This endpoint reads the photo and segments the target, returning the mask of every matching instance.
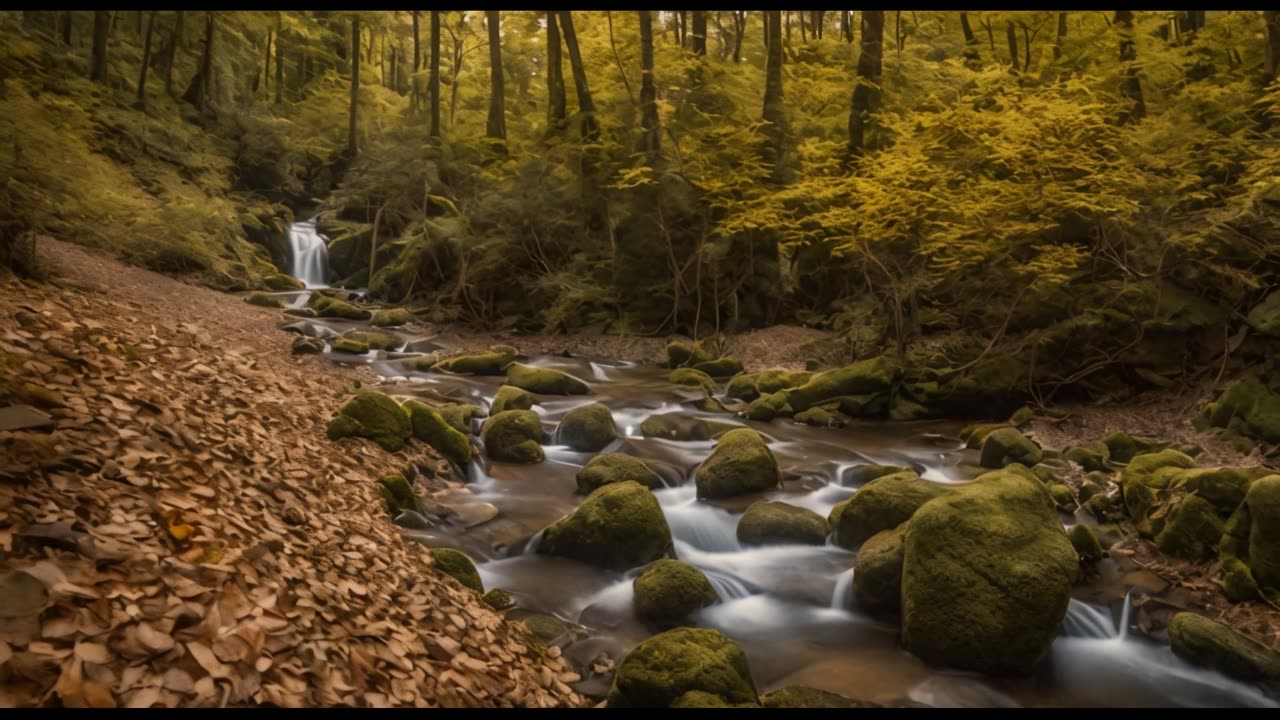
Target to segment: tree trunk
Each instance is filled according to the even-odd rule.
[[[151,46],[155,21],[156,11],[151,10],[146,25],[143,50],[139,80],[137,90],[137,103],[140,108],[145,108],[145,88],[151,57]]]
[[[176,55],[176,51],[181,42],[180,33],[182,29],[184,11],[178,10],[175,15],[175,20],[168,46],[166,50],[164,85],[166,93],[172,95],[172,86],[173,68]]]
[[[878,110],[880,103],[879,82],[882,68],[884,11],[862,11],[862,22],[860,52],[857,67],[856,85],[852,95],[849,125],[848,156],[853,157],[864,155],[866,147],[866,130],[874,125],[872,115]]]
[[[678,31],[679,43],[682,48],[687,46],[688,41],[687,30],[687,11],[679,11],[678,16]]]
[[[270,89],[272,77],[272,52],[273,30],[269,29],[266,38],[266,44],[264,54],[264,68],[263,75],[264,87],[267,91],[267,97],[270,98]]]
[[[799,11],[799,29],[801,42],[803,43],[807,42],[807,32],[805,15],[805,11]]]
[[[284,52],[282,40],[283,27],[282,12],[277,10],[276,51],[275,82],[275,94],[274,101],[277,105],[282,103],[283,96],[284,76]]]
[[[90,69],[90,79],[95,82],[103,84],[107,83],[107,43],[110,26],[111,15],[109,11],[94,11],[93,40]]]
[[[705,10],[694,10],[692,14],[693,35],[692,40],[692,49],[695,55],[702,56],[706,56],[707,40],[707,15]]]
[[[820,40],[823,39],[824,11],[819,10],[813,11],[814,15],[814,32],[816,39]]]
[[[740,63],[742,46],[746,30],[747,11],[733,11],[736,31],[735,36],[733,54],[733,59],[734,63]]]
[[[561,42],[557,19],[557,12],[549,10],[546,14],[547,26],[547,68],[548,106],[548,128],[560,127],[566,117],[566,88],[564,83],[561,50]]]
[[[1132,103],[1131,109],[1122,116],[1122,121],[1141,119],[1145,114],[1145,107],[1140,80],[1137,74],[1136,61],[1137,61],[1133,25],[1133,11],[1115,11],[1113,25],[1120,35],[1119,58],[1124,67],[1120,93]]]
[[[486,127],[486,137],[506,141],[505,117],[504,76],[501,58],[501,45],[500,20],[498,11],[485,11],[485,19],[488,32],[491,86],[489,109]]]
[[[428,80],[429,124],[429,137],[435,139],[440,138],[440,44],[441,40],[440,25],[440,11],[432,11],[430,20],[431,40],[429,76]]]
[[[595,110],[578,44],[570,11],[559,11],[559,18],[564,40],[569,56],[578,99],[579,110],[583,115],[583,138],[593,141],[597,135],[594,115]]]
[[[656,88],[653,75],[654,67],[654,59],[652,29],[652,11],[641,11],[639,13],[639,30],[641,46],[641,87],[640,91],[641,117],[643,133],[643,148],[652,166],[656,166],[660,148],[660,139],[659,118],[656,97]]]
[[[62,43],[70,48],[72,42],[73,18],[71,11],[62,11],[59,16],[59,29]]]
[[[1019,71],[1019,67],[1017,39],[1014,21],[1010,20],[1007,22],[1006,33],[1012,69],[1015,73]]]
[[[783,62],[782,11],[764,11],[764,16],[768,41],[764,100],[762,118],[767,124],[765,131],[768,140],[764,159],[775,166],[774,177],[779,178],[786,130],[785,111],[783,100],[783,83],[782,66]]]
[[[1057,30],[1053,52],[1055,60],[1061,58],[1063,42],[1067,34],[1067,12],[1059,12],[1057,20]]]
[[[353,16],[351,23],[351,71],[348,149],[350,158],[354,160],[358,151],[358,112],[360,57],[360,48],[361,38],[359,16]]]
[[[841,11],[841,24],[840,26],[841,36],[846,42],[851,44],[853,40],[853,34],[851,18],[851,11]]]
[[[959,18],[965,44],[964,57],[971,62],[977,62],[980,58],[978,48],[978,41],[970,24],[967,12],[959,12]]]
[[[1264,78],[1268,84],[1275,80],[1280,71],[1280,11],[1264,11],[1266,47],[1264,63]]]

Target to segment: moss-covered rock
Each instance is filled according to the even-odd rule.
[[[897,422],[904,422],[918,420],[927,417],[930,411],[927,407],[902,395],[894,396],[889,412],[889,420]]]
[[[749,703],[729,703],[719,696],[711,693],[699,690],[692,690],[683,694],[668,706],[673,709],[696,708],[758,708],[759,704]]]
[[[1280,291],[1273,291],[1260,303],[1251,309],[1246,318],[1249,325],[1258,332],[1273,337],[1280,337]]]
[[[1013,427],[1007,427],[994,430],[988,434],[982,444],[980,463],[985,468],[999,469],[1011,463],[1019,463],[1029,467],[1038,463],[1043,459],[1043,453],[1037,445]]]
[[[473,456],[469,437],[451,426],[445,418],[435,409],[416,399],[409,399],[401,406],[408,413],[414,438],[429,445],[457,466],[465,468]]]
[[[802,385],[809,381],[813,373],[804,371],[794,372],[775,368],[752,374],[739,374],[731,379],[726,389],[726,396],[749,402],[759,397]]]
[[[575,450],[586,452],[598,452],[618,438],[618,431],[611,412],[606,406],[600,403],[591,403],[571,410],[565,414],[556,430],[556,443],[566,445]]]
[[[329,297],[320,293],[313,293],[308,303],[311,308],[315,310],[320,317],[356,320],[369,320],[373,314],[368,310],[344,301]]]
[[[921,479],[913,470],[877,478],[864,485],[852,497],[834,507],[831,515],[836,544],[853,550],[877,533],[895,528],[910,519],[919,508],[929,501],[949,492],[948,488]]]
[[[838,694],[806,686],[788,686],[760,696],[761,706],[767,708],[789,709],[828,708],[849,708],[860,707],[864,705]]]
[[[656,560],[672,553],[672,538],[660,506],[650,490],[639,483],[626,481],[605,485],[594,491],[571,513],[545,529],[537,547],[538,553],[567,557],[609,569],[624,570]]]
[[[388,511],[393,518],[405,511],[422,512],[422,504],[410,481],[400,472],[383,476],[378,480],[380,493],[386,502]]]
[[[913,468],[902,466],[870,465],[855,466],[849,469],[842,478],[841,483],[847,485],[859,486],[881,477],[902,473],[914,473]]]
[[[1148,516],[1157,502],[1157,492],[1168,489],[1174,482],[1180,472],[1196,466],[1193,459],[1175,450],[1166,449],[1136,456],[1121,474],[1122,496],[1126,507],[1137,529],[1145,536],[1152,537],[1159,531],[1161,523],[1153,523]]]
[[[576,475],[577,491],[582,494],[588,494],[605,485],[630,481],[639,483],[651,489],[657,489],[664,486],[662,478],[639,459],[622,453],[614,452],[594,456]]]
[[[497,390],[490,408],[490,413],[495,415],[508,410],[530,410],[534,404],[534,399],[528,392],[520,388],[509,385],[502,385]]]
[[[1064,619],[1079,564],[1077,553],[1065,534],[1046,487],[1025,468],[1015,465],[984,475],[922,505],[911,518],[906,530],[902,586],[902,645],[928,662],[995,674],[1025,672],[1047,652]]]
[[[727,356],[715,360],[694,364],[694,369],[704,373],[713,378],[728,378],[739,373],[743,372],[743,366],[737,357],[733,356]]]
[[[699,418],[689,417],[679,413],[665,413],[648,416],[640,425],[641,433],[646,437],[680,441],[701,441],[710,440],[712,433],[712,428],[707,422]]]
[[[1107,461],[1111,458],[1109,448],[1103,443],[1097,442],[1086,446],[1075,446],[1067,448],[1062,454],[1065,458],[1074,462],[1086,471],[1108,471]]]
[[[481,430],[481,438],[484,444],[486,455],[496,460],[519,463],[532,463],[541,462],[545,457],[541,444],[544,434],[539,416],[534,412],[527,410],[510,410],[490,416],[484,423]]]
[[[405,325],[412,322],[413,318],[411,314],[407,309],[398,307],[381,309],[373,313],[370,324],[377,327],[396,327]]]
[[[1265,468],[1236,468],[1217,467],[1188,469],[1176,475],[1172,486],[1186,492],[1194,493],[1212,504],[1219,513],[1225,515],[1229,514],[1243,502],[1252,482],[1272,472]]]
[[[331,347],[332,351],[353,354],[364,354],[370,351],[370,347],[368,343],[354,338],[344,336],[336,339],[332,342]]]
[[[1246,378],[1229,387],[1216,402],[1206,406],[1203,426],[1210,425],[1226,429],[1230,432],[1271,443],[1280,443],[1280,393],[1257,378]]]
[[[1064,512],[1072,512],[1077,506],[1075,498],[1071,490],[1067,485],[1060,483],[1053,483],[1048,485],[1050,493],[1058,509]]]
[[[259,292],[254,292],[247,296],[245,301],[250,304],[262,307],[278,309],[283,308],[284,304],[277,298],[271,295]]]
[[[402,339],[394,335],[378,332],[352,330],[344,333],[342,337],[367,344],[369,348],[389,351],[398,349],[403,343]]]
[[[698,497],[706,499],[724,498],[742,494],[775,489],[780,485],[781,479],[776,460],[759,433],[747,428],[737,428],[724,434],[717,443],[713,452],[696,470],[694,474]]]
[[[277,273],[276,274],[268,275],[263,278],[263,286],[268,290],[274,292],[283,292],[296,291],[305,289],[305,283],[291,276]]]
[[[1246,499],[1250,520],[1250,528],[1248,546],[1249,565],[1253,576],[1259,585],[1271,592],[1280,591],[1280,475],[1271,475],[1255,481],[1250,488]]]
[[[707,373],[695,369],[682,367],[671,371],[668,376],[668,381],[674,384],[698,387],[708,390],[714,389],[715,385],[715,381]]]
[[[546,395],[583,395],[591,393],[589,386],[580,379],[561,371],[548,368],[539,368],[512,362],[506,369],[507,384],[535,393]]]
[[[788,405],[786,392],[780,391],[767,395],[761,396],[749,403],[746,414],[748,419],[767,422],[786,412]]]
[[[1166,445],[1155,439],[1133,436],[1124,432],[1115,432],[1104,437],[1101,442],[1108,448],[1110,459],[1122,463],[1129,462],[1138,455],[1160,449]]]
[[[440,414],[451,427],[466,435],[472,434],[472,419],[478,417],[485,417],[480,407],[466,403],[450,403],[439,408]]]
[[[532,634],[537,640],[548,643],[556,641],[567,633],[568,627],[557,617],[543,613],[533,613],[520,618],[529,629]]]
[[[844,396],[888,392],[898,373],[898,367],[887,357],[883,356],[857,362],[841,368],[815,374],[804,385],[788,390],[788,402],[795,411],[801,411],[827,399]]]
[[[738,644],[715,629],[678,628],[655,635],[634,648],[618,667],[607,699],[609,708],[670,708],[686,693],[703,693],[720,699],[730,705],[746,704],[755,705],[758,699],[745,652]]]
[[[829,531],[826,519],[812,511],[777,501],[752,503],[739,519],[736,532],[738,540],[745,545],[790,544],[824,545]]]
[[[1240,602],[1253,601],[1261,599],[1261,591],[1248,565],[1238,558],[1232,555],[1224,555],[1220,561],[1220,567],[1222,574],[1222,586],[1224,595],[1233,602]]]
[[[515,361],[516,357],[514,352],[492,350],[488,352],[455,356],[441,361],[434,365],[434,370],[458,374],[489,376],[503,375],[507,367]]]
[[[342,406],[338,415],[328,425],[327,436],[332,440],[348,437],[361,437],[371,439],[388,451],[395,452],[401,449],[412,433],[409,416],[394,399],[382,393],[364,389]]]
[[[507,592],[500,589],[492,589],[484,594],[481,599],[484,604],[494,610],[500,612],[509,609],[515,605],[514,601]]]
[[[1168,627],[1171,646],[1175,654],[1192,663],[1219,671],[1225,675],[1249,682],[1263,682],[1274,688],[1280,681],[1280,655],[1225,625],[1189,612],[1181,612],[1174,616]]]
[[[815,406],[794,415],[793,419],[795,422],[817,427],[831,427],[838,424],[837,417],[829,410],[822,407]]]
[[[899,610],[901,599],[901,586],[905,536],[907,527],[905,523],[895,528],[879,532],[863,542],[856,555],[853,583],[855,600],[858,607],[874,615],[890,614]]]
[[[715,355],[700,342],[690,342],[679,340],[673,340],[668,343],[666,350],[668,368],[675,368],[685,366],[692,366],[713,360]]]
[[[458,580],[462,585],[479,593],[484,593],[483,584],[472,560],[465,554],[457,550],[446,548],[433,548],[431,551],[437,570]]]
[[[1088,525],[1077,524],[1068,531],[1068,538],[1082,560],[1093,562],[1101,558],[1103,554],[1103,550],[1096,535]]]
[[[636,615],[644,621],[666,626],[679,624],[696,611],[717,602],[718,596],[708,579],[699,569],[680,561],[671,559],[661,559],[652,563],[633,581],[634,599]]]
[[[981,423],[964,427],[960,433],[960,439],[966,443],[966,447],[970,449],[980,449],[987,438],[993,431],[1012,427],[1007,423]]]

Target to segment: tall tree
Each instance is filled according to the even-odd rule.
[[[851,11],[841,11],[840,24],[841,35],[845,42],[851,44],[854,38],[852,24]]]
[[[204,112],[209,106],[212,82],[213,68],[213,49],[215,33],[215,11],[207,11],[205,40],[200,65],[187,90],[182,97],[187,102],[195,104],[200,111]]]
[[[1267,83],[1274,81],[1280,72],[1280,11],[1264,11],[1266,46],[1264,64],[1264,77]]]
[[[579,110],[583,117],[582,131],[584,139],[593,140],[597,135],[597,129],[595,119],[595,108],[590,91],[570,11],[559,11],[559,19],[566,48],[568,52],[578,100]]]
[[[90,79],[95,82],[105,84],[108,76],[107,57],[107,43],[111,22],[111,11],[94,11],[94,17],[92,47],[90,70]]]
[[[969,20],[968,13],[963,11],[958,14],[965,44],[964,57],[971,62],[979,61],[978,40],[973,30]]]
[[[1006,34],[1012,70],[1016,73],[1020,70],[1018,54],[1017,38],[1014,21],[1008,19],[1006,29]]]
[[[849,134],[848,153],[850,157],[858,157],[866,151],[866,131],[873,123],[872,115],[878,110],[880,102],[879,84],[882,67],[884,11],[862,11],[860,52],[856,70],[856,83],[852,96],[848,130]]]
[[[71,11],[60,11],[58,22],[58,27],[62,43],[69,47],[72,43],[73,17]]]
[[[436,139],[440,138],[440,46],[441,42],[440,11],[432,10],[430,20],[431,40],[430,64],[428,81],[429,123],[429,137]]]
[[[1057,30],[1055,38],[1055,42],[1053,50],[1054,58],[1059,59],[1062,54],[1062,48],[1064,40],[1067,34],[1067,12],[1059,12],[1057,16]]]
[[[782,27],[782,11],[764,11],[767,41],[765,89],[762,118],[767,124],[765,130],[768,141],[765,159],[774,165],[775,178],[780,177],[780,171],[786,128],[783,100],[783,78],[782,74],[783,52]]]
[[[485,20],[488,32],[491,85],[489,109],[486,127],[486,136],[492,139],[506,140],[505,115],[504,78],[501,56],[501,41],[499,11],[485,11]]]
[[[151,47],[156,14],[156,10],[151,10],[146,25],[140,73],[137,90],[137,103],[140,108],[145,108],[145,87],[151,59]]]
[[[694,54],[700,56],[705,56],[707,47],[707,15],[705,10],[696,10],[692,12],[693,35],[691,44]]]
[[[643,148],[649,159],[651,165],[656,165],[660,148],[660,140],[659,119],[654,78],[654,56],[652,30],[652,12],[643,10],[639,13],[639,30],[641,46],[641,87],[640,92],[641,120],[643,132]]]
[[[1121,88],[1121,94],[1131,102],[1131,108],[1121,116],[1124,121],[1141,119],[1145,114],[1145,105],[1140,81],[1137,72],[1137,58],[1133,24],[1133,11],[1115,11],[1113,25],[1117,30],[1120,39],[1119,48],[1119,58],[1123,66]]]
[[[353,14],[351,21],[351,72],[348,146],[349,156],[354,160],[358,151],[358,117],[359,79],[361,55],[361,37],[359,16]]]
[[[548,128],[554,128],[562,124],[566,117],[566,89],[563,76],[563,67],[561,49],[561,42],[556,11],[546,11],[547,39],[547,68],[546,72],[548,92]]]
[[[165,64],[164,87],[166,94],[172,94],[173,67],[175,62],[176,52],[182,41],[181,34],[183,27],[183,17],[184,11],[178,10],[175,14],[174,24],[165,52]]]
[[[732,17],[735,29],[732,56],[734,63],[741,63],[741,55],[742,45],[746,29],[747,11],[732,11]]]

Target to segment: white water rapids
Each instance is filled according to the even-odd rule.
[[[307,288],[319,288],[328,287],[328,275],[329,271],[326,238],[317,232],[316,223],[313,219],[308,221],[292,223],[288,230],[291,258],[291,274],[305,284]]]

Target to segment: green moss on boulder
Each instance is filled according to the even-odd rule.
[[[472,453],[470,441],[467,435],[452,427],[444,417],[435,409],[418,400],[409,399],[402,406],[409,415],[413,436],[418,440],[425,442],[458,467],[465,467],[471,461]]]
[[[1060,483],[1053,483],[1048,485],[1051,495],[1058,509],[1067,512],[1072,512],[1077,506],[1075,498],[1071,490],[1067,485]]]
[[[394,335],[385,333],[353,330],[343,334],[343,338],[366,344],[369,348],[389,351],[398,349],[403,343],[402,339]]]
[[[259,292],[254,292],[247,296],[245,301],[250,304],[262,307],[278,309],[283,308],[284,304],[277,298],[271,295]]]
[[[614,452],[595,456],[579,471],[576,477],[578,493],[588,494],[605,485],[630,481],[639,483],[651,489],[657,489],[664,486],[663,479],[640,460],[629,455]]]
[[[660,506],[648,488],[636,482],[626,481],[605,485],[594,491],[571,513],[545,529],[537,548],[538,553],[567,557],[608,569],[623,570],[642,565],[672,553],[672,538]]]
[[[701,693],[718,698],[728,705],[759,704],[745,652],[740,646],[717,630],[689,628],[678,628],[658,634],[641,643],[628,654],[617,669],[607,699],[609,708],[669,708],[688,693]],[[706,704],[705,697],[699,703]]]
[[[677,412],[650,415],[641,424],[641,432],[646,437],[659,438],[680,441],[704,441],[711,439],[712,429],[707,422],[699,418],[688,417]]]
[[[1221,558],[1220,564],[1223,592],[1230,601],[1237,602],[1253,601],[1261,599],[1261,593],[1256,580],[1247,564],[1235,556],[1227,555]]]
[[[708,579],[699,569],[678,560],[661,559],[651,563],[633,582],[635,613],[641,620],[667,626],[679,624],[699,609],[710,606],[718,601],[718,596]]]
[[[565,414],[556,430],[556,443],[566,445],[575,450],[583,452],[598,452],[618,438],[618,431],[611,412],[608,407],[600,403],[592,403],[574,409]]]
[[[784,413],[788,407],[787,394],[784,390],[767,395],[761,396],[749,403],[746,414],[748,419],[767,422]]]
[[[902,473],[914,473],[913,468],[901,466],[869,465],[856,466],[850,469],[842,479],[842,484],[859,486],[881,477]]]
[[[745,545],[790,544],[823,545],[829,533],[826,519],[813,511],[776,501],[760,501],[752,504],[740,518],[736,530],[738,540]]]
[[[1107,461],[1111,458],[1109,449],[1103,442],[1097,442],[1086,446],[1075,446],[1067,448],[1062,455],[1066,458],[1079,465],[1086,471],[1108,471]]]
[[[561,371],[548,368],[539,368],[516,363],[507,366],[506,375],[508,384],[534,393],[546,395],[583,395],[591,393],[589,386],[580,379]]]
[[[332,441],[345,437],[362,437],[371,439],[390,452],[401,450],[412,433],[409,416],[394,399],[382,393],[364,389],[342,406],[338,415],[328,426],[327,435]]]
[[[492,609],[500,612],[509,609],[515,605],[515,603],[508,593],[500,589],[492,589],[484,594],[481,599],[483,603]]]
[[[486,456],[496,460],[518,463],[532,463],[541,462],[545,457],[541,444],[544,434],[539,416],[530,410],[509,410],[490,416],[484,423],[481,430],[481,438],[484,444]]]
[[[268,290],[274,292],[284,292],[304,290],[306,285],[301,281],[291,276],[279,273],[268,275],[263,278],[263,286]]]
[[[534,399],[528,392],[520,388],[504,384],[497,390],[489,412],[495,415],[508,410],[530,410],[534,404]]]
[[[788,402],[795,411],[802,411],[819,402],[840,396],[881,393],[889,390],[899,371],[897,366],[888,358],[883,356],[857,362],[843,367],[814,375],[805,384],[788,391]]]
[[[691,342],[679,340],[673,340],[668,343],[666,349],[668,368],[675,368],[685,366],[692,366],[713,360],[715,355],[700,342]]]
[[[980,462],[984,468],[998,469],[1012,463],[1019,463],[1029,467],[1038,463],[1043,459],[1043,453],[1037,445],[1013,427],[1006,427],[992,430],[983,441]]]
[[[354,338],[344,336],[336,339],[331,345],[331,349],[336,352],[355,354],[363,354],[369,352],[370,348],[369,344]]]
[[[1115,432],[1106,436],[1101,441],[1109,450],[1110,459],[1122,463],[1129,462],[1138,455],[1158,450],[1167,444],[1151,438],[1137,437],[1124,432]]]
[[[1280,591],[1280,475],[1272,475],[1257,480],[1251,485],[1247,497],[1247,504],[1251,523],[1248,543],[1249,563],[1253,576],[1259,585],[1271,592]]]
[[[960,439],[966,443],[966,447],[970,449],[980,449],[986,439],[993,431],[1012,427],[1007,423],[984,423],[965,426],[960,433]]]
[[[854,594],[857,607],[873,615],[882,615],[894,613],[900,608],[902,572],[904,557],[904,547],[907,524],[903,523],[896,528],[879,532],[864,542],[859,549],[856,557],[853,579]]]
[[[514,352],[492,350],[488,352],[455,356],[439,362],[434,365],[435,370],[459,374],[490,376],[503,375],[507,367],[515,361],[516,356]]]
[[[728,378],[739,373],[743,372],[743,366],[737,357],[733,356],[727,356],[715,360],[694,364],[694,369],[704,373],[713,378]]]
[[[315,310],[320,317],[356,320],[369,320],[373,314],[368,310],[344,301],[329,297],[320,293],[313,293],[308,304]]]
[[[1174,616],[1168,627],[1171,646],[1176,654],[1191,663],[1216,670],[1228,676],[1247,682],[1262,682],[1274,688],[1280,681],[1280,655],[1225,625],[1189,612],[1182,612]]]
[[[1092,562],[1102,558],[1103,550],[1096,535],[1088,525],[1077,524],[1068,531],[1067,536],[1077,553],[1083,560]]]
[[[1272,337],[1280,337],[1280,291],[1273,291],[1260,303],[1251,309],[1246,318],[1249,325],[1258,332]]]
[[[680,385],[699,387],[708,390],[714,389],[715,385],[715,381],[707,373],[695,369],[682,367],[671,371],[668,375],[669,382]]]
[[[713,452],[694,472],[698,498],[710,499],[731,497],[737,495],[774,489],[780,485],[781,479],[776,460],[759,433],[747,428],[737,428],[724,434],[717,443]]]
[[[381,309],[373,313],[370,323],[374,326],[379,327],[396,327],[405,325],[413,321],[413,315],[406,309],[397,307]]]
[[[483,584],[472,560],[465,554],[457,550],[446,548],[432,548],[431,553],[435,561],[437,570],[458,580],[462,585],[479,593],[484,593]]]
[[[794,415],[793,419],[795,422],[817,427],[830,427],[837,424],[837,418],[831,411],[822,407],[815,406]]]
[[[732,378],[727,386],[726,393],[727,397],[742,399],[749,402],[759,397],[802,385],[809,381],[814,373],[804,371],[794,372],[775,368],[752,374],[740,374]]]
[[[836,544],[853,550],[877,533],[897,527],[911,518],[916,511],[927,502],[948,493],[949,489],[920,478],[915,472],[909,471],[878,477],[862,486],[852,497],[833,508],[832,515]]]
[[[472,425],[472,419],[478,417],[485,417],[482,408],[466,403],[450,403],[439,408],[439,412],[449,425],[465,435],[473,434]]]
[[[386,502],[388,511],[393,518],[405,511],[422,512],[422,504],[410,481],[402,473],[396,473],[383,476],[378,480],[380,493]]]
[[[849,708],[860,707],[864,705],[838,694],[806,686],[788,686],[760,696],[761,703],[763,708],[793,708],[797,709],[820,708]]]

